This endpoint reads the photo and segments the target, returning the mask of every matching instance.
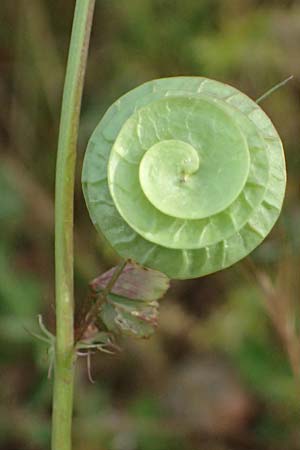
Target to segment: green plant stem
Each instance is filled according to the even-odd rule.
[[[56,335],[53,404],[52,433],[52,450],[71,450],[74,368],[75,357],[74,342],[74,325],[73,262],[73,208],[76,153],[79,119],[84,78],[95,0],[77,0],[75,9],[63,96],[59,134],[56,173],[55,200],[55,275],[56,297]]]

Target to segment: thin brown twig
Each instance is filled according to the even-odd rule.
[[[246,268],[247,274],[251,276],[259,287],[263,294],[264,304],[267,312],[272,321],[275,328],[282,342],[288,357],[293,374],[300,391],[300,348],[299,339],[294,321],[291,321],[291,308],[286,309],[290,302],[287,294],[278,288],[276,289],[269,276],[265,272],[258,270],[251,258],[247,258],[244,264]]]

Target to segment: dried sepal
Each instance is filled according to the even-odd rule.
[[[100,312],[100,316],[107,329],[117,334],[123,334],[133,336],[139,338],[148,338],[154,333],[158,322],[158,313],[159,303],[154,300],[150,301],[138,300],[134,300],[112,294],[108,296],[108,301],[103,304]]]
[[[164,274],[162,272],[144,267],[131,260],[128,260],[122,272],[111,289],[111,293],[130,299],[136,299],[144,301],[149,301],[156,300],[162,297],[169,287],[169,278]],[[112,277],[115,271],[115,267],[91,281],[90,286],[93,292],[100,292],[105,289]]]

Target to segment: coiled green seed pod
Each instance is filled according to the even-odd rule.
[[[226,268],[247,255],[262,241],[272,228],[280,213],[286,184],[285,163],[281,141],[269,118],[255,102],[233,87],[213,80],[199,77],[175,77],[150,81],[125,94],[110,107],[96,128],[89,142],[84,162],[82,179],[85,198],[92,221],[120,255],[166,273],[169,277],[182,279],[198,277]]]

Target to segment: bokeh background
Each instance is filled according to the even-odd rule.
[[[75,211],[76,257],[75,275],[77,302],[85,296],[88,281],[116,263],[117,257],[96,233],[89,219],[80,187],[80,170],[88,138],[107,107],[122,94],[139,84],[153,78],[176,75],[201,75],[232,84],[255,99],[284,78],[294,74],[294,79],[263,102],[262,106],[272,119],[284,141],[288,171],[288,188],[282,216],[271,234],[248,260],[222,272],[196,280],[175,282],[161,304],[159,329],[153,338],[143,342],[128,338],[122,341],[123,351],[113,357],[102,354],[93,356],[92,369],[95,384],[88,381],[85,359],[79,362],[77,371],[74,428],[74,450],[300,450],[300,342],[298,333],[300,222],[299,195],[300,156],[300,82],[300,1],[289,0],[97,0],[81,117]],[[48,327],[54,330],[53,201],[56,148],[62,89],[74,4],[72,0],[2,0],[0,7],[0,363],[0,448],[4,450],[43,450],[49,448],[52,381],[47,379],[48,363],[46,346],[31,336],[24,328],[37,331],[37,314],[41,313]]]

